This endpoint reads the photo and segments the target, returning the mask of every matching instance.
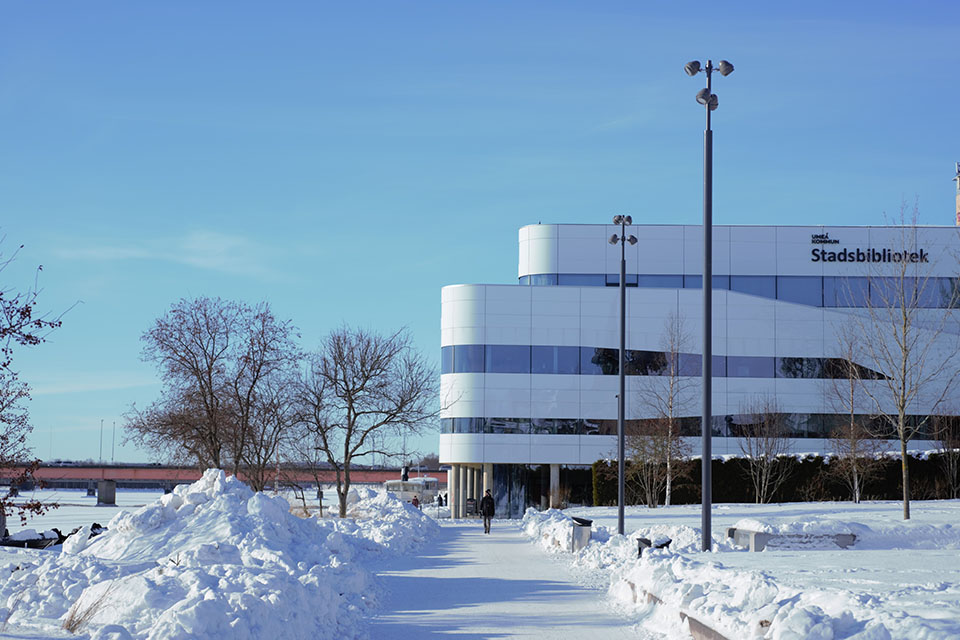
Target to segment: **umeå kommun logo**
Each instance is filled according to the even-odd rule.
[[[897,263],[901,262],[922,263],[929,263],[927,252],[922,249],[918,251],[896,251],[886,248],[881,250],[871,249],[862,249],[858,248],[853,250],[843,249],[839,251],[830,251],[820,248],[813,248],[811,252],[811,262],[818,262]],[[839,240],[830,238],[828,233],[811,234],[811,244],[839,244]]]

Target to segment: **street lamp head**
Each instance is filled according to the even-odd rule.
[[[613,224],[619,225],[623,223],[623,216],[621,215],[615,215],[613,218]]]
[[[722,76],[727,76],[734,71],[734,65],[726,60],[721,60],[718,65],[717,69]]]
[[[691,77],[696,75],[701,69],[701,63],[695,60],[687,63],[684,67],[685,72]]]
[[[619,237],[617,234],[613,234],[609,239],[609,243],[612,245],[616,245],[619,241]]]
[[[632,217],[628,215],[627,215],[625,216],[624,217],[624,224],[628,225],[632,225]]]
[[[718,106],[718,98],[714,93],[710,97],[708,105],[710,111],[716,110]]]
[[[705,88],[699,91],[696,95],[696,101],[703,105],[707,105],[710,98],[710,91]]]
[[[635,245],[638,241],[636,237],[632,235],[630,235],[627,239],[630,245]]]

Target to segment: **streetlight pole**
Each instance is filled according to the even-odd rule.
[[[625,441],[624,426],[625,404],[625,302],[626,298],[625,277],[626,273],[625,256],[625,245],[628,241],[632,245],[636,244],[637,238],[632,235],[627,236],[625,227],[632,224],[631,216],[616,215],[613,219],[613,223],[621,227],[619,235],[615,234],[611,236],[609,240],[610,244],[621,244],[621,254],[619,278],[619,364],[618,369],[619,377],[618,412],[617,434],[618,438],[618,531],[619,535],[624,535],[625,473]]]
[[[708,552],[712,547],[711,523],[712,479],[712,436],[711,432],[712,410],[712,153],[713,144],[710,113],[718,107],[718,98],[712,91],[712,71],[717,70],[725,77],[734,71],[733,65],[722,59],[716,68],[709,59],[703,69],[699,61],[691,61],[685,65],[685,72],[691,77],[702,71],[706,74],[706,88],[699,91],[696,97],[698,103],[704,105],[706,114],[706,125],[704,135],[703,240],[704,245],[702,286],[703,290],[703,343],[702,366],[702,414],[701,421],[702,443],[701,461],[702,475],[701,549]]]

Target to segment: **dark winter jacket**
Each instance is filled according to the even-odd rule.
[[[495,510],[495,504],[493,499],[490,495],[485,495],[480,502],[479,508],[481,515],[488,517],[493,517]]]

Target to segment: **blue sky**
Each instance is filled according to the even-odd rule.
[[[25,288],[41,263],[41,308],[56,313],[73,306],[46,345],[17,352],[16,363],[32,388],[33,448],[40,458],[97,459],[104,420],[104,458],[111,459],[112,423],[117,422],[116,460],[145,460],[144,454],[120,445],[123,412],[156,399],[160,388],[153,366],[140,361],[141,335],[174,301],[201,295],[270,303],[277,315],[298,325],[306,349],[342,323],[385,331],[407,325],[418,347],[439,361],[440,288],[447,283],[516,281],[517,228],[529,223],[606,223],[614,213],[630,213],[636,222],[700,222],[703,110],[693,99],[703,78],[690,79],[681,68],[689,59],[729,59],[737,68],[729,78],[716,77],[714,217],[717,224],[872,224],[918,198],[922,223],[953,224],[953,163],[960,159],[956,111],[960,96],[956,72],[960,9],[956,2],[661,3],[647,2],[285,2],[23,3],[0,1],[0,227],[5,255],[25,244],[15,264],[1,274],[3,287]]]

